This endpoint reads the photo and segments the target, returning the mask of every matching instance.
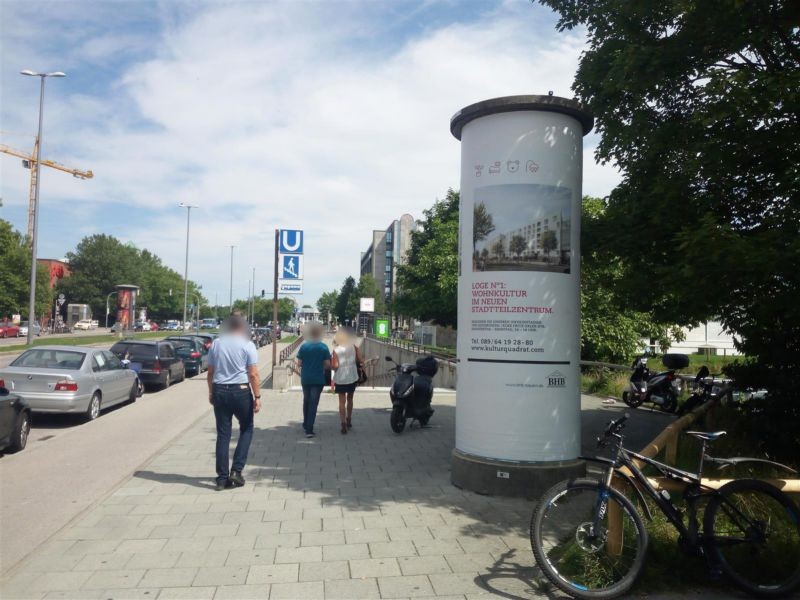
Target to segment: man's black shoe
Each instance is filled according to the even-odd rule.
[[[228,479],[217,479],[216,481],[215,490],[217,491],[221,491],[227,488],[228,487],[230,487]]]
[[[245,480],[242,475],[240,471],[232,471],[229,477],[229,480],[231,487],[241,487],[245,485]]]

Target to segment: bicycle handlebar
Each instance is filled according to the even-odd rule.
[[[615,420],[610,421],[605,429],[604,436],[608,437],[610,435],[617,433],[624,427],[624,423],[629,419],[629,414],[625,413],[619,418]]]

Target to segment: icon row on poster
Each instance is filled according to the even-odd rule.
[[[489,175],[493,175],[501,173],[503,169],[503,161],[494,161],[488,165],[480,164],[475,165],[475,177],[481,177],[485,170]],[[509,173],[514,173],[518,172],[521,166],[521,160],[509,160],[505,162],[505,170]],[[525,171],[531,173],[535,173],[539,171],[539,166],[534,160],[528,160],[525,165]]]

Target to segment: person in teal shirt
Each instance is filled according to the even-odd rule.
[[[326,370],[330,369],[331,354],[329,348],[322,340],[323,328],[319,323],[311,323],[306,328],[306,340],[301,346],[297,355],[296,361],[300,370],[303,393],[303,427],[307,438],[314,438],[314,424],[321,394],[326,383]]]

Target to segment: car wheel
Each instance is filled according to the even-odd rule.
[[[92,397],[90,401],[86,411],[85,416],[86,421],[92,421],[97,419],[100,414],[101,404],[101,398],[99,393],[95,393]]]
[[[26,446],[31,426],[30,413],[26,410],[19,414],[13,434],[12,440],[8,450],[10,453],[22,451]]]
[[[133,403],[135,402],[139,395],[139,387],[136,381],[134,381],[128,398],[128,403]]]
[[[7,331],[4,330],[1,337],[3,338],[7,338]]]
[[[181,382],[185,381],[186,377],[186,370],[185,365],[182,370],[182,374],[180,379],[180,383]]]
[[[171,383],[171,378],[170,373],[168,370],[166,373],[165,380],[163,385],[163,389],[166,389],[170,387]]]

